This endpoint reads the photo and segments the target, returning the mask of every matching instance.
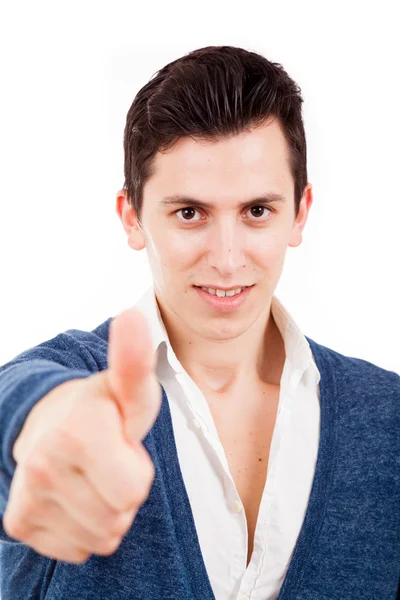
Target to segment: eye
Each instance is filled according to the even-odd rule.
[[[195,220],[186,218],[191,212],[199,212],[193,207],[186,207],[175,212],[175,214],[177,214],[181,212],[184,213],[186,213],[183,219],[179,219],[181,220],[191,222],[192,222]]]
[[[260,221],[262,222],[268,219],[268,215],[273,212],[272,209],[267,206],[261,205],[254,205],[247,210],[249,211],[254,211],[254,209],[258,209],[255,214],[252,212],[254,219],[249,220],[256,221]],[[182,213],[183,217],[178,220],[189,222],[195,222],[200,219],[193,219],[189,217],[194,213],[199,212],[196,208],[192,207],[186,207],[175,212],[175,214]],[[268,211],[267,218],[261,219],[265,214],[264,210]],[[260,208],[262,212],[260,213]]]
[[[252,215],[257,217],[255,219],[251,219],[249,220],[263,221],[267,220],[269,215],[269,213],[273,213],[272,209],[266,206],[262,205],[255,205],[251,207],[250,207],[249,211],[253,211],[254,209],[258,209],[256,212],[256,215],[254,215],[254,212],[252,212]],[[268,211],[267,216],[267,218],[261,219],[260,217],[264,216],[264,211],[266,210]],[[261,209],[262,213],[260,215],[259,209]]]

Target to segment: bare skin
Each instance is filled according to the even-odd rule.
[[[272,318],[275,354],[269,362],[269,381],[259,379],[253,383],[247,382],[242,386],[228,392],[213,390],[204,385],[204,382],[197,381],[197,385],[203,392],[209,406],[220,440],[225,452],[230,472],[243,505],[246,517],[248,534],[248,549],[246,566],[249,564],[253,550],[255,532],[260,504],[268,473],[268,466],[271,442],[275,425],[280,393],[280,384],[285,358],[284,342],[275,323]]]
[[[243,400],[243,395],[239,398],[230,398],[233,408],[229,411],[220,411],[213,405],[212,412],[220,440],[224,448],[231,474],[243,505],[246,517],[248,534],[248,549],[246,566],[249,564],[253,550],[254,536],[260,504],[267,477],[267,471],[271,442],[276,420],[276,415],[279,399],[279,386],[265,385],[253,390],[246,389],[246,397],[251,397],[254,404],[243,413],[240,409],[240,404]]]

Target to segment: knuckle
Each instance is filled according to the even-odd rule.
[[[28,518],[32,519],[42,514],[42,510],[41,505],[38,501],[35,500],[31,494],[26,494],[22,500],[19,505],[18,510],[20,517],[21,523],[24,519],[26,523]]]
[[[151,459],[147,458],[143,463],[143,467],[141,471],[141,475],[140,480],[137,484],[137,489],[138,497],[142,503],[148,496],[154,480],[155,474],[155,468],[153,463]]]
[[[37,456],[28,460],[25,466],[25,472],[27,480],[46,488],[52,488],[54,485],[54,476],[50,465],[47,458],[43,455],[39,457]]]
[[[3,525],[4,529],[9,536],[19,541],[25,542],[29,537],[34,529],[34,525],[25,518],[22,518],[17,515],[5,521],[3,520]]]
[[[82,564],[82,563],[86,562],[91,555],[91,553],[80,551],[78,551],[68,557],[59,559],[65,561],[78,564]]]
[[[34,500],[30,494],[26,494],[23,499],[13,503],[12,512],[6,512],[3,517],[3,526],[7,528],[8,532],[12,537],[23,536],[30,530],[31,526],[28,522],[38,513],[38,504]]]
[[[146,458],[141,460],[139,468],[132,481],[125,497],[118,508],[122,513],[126,513],[134,511],[136,512],[145,501],[149,495],[155,473],[155,469],[151,459]]]
[[[145,462],[142,474],[142,485],[146,490],[146,498],[149,493],[153,483],[155,476],[155,468],[153,463],[150,458]]]
[[[6,534],[15,539],[20,539],[25,535],[26,529],[20,519],[10,516],[8,512],[6,511],[3,516],[3,527]]]
[[[113,537],[107,538],[103,540],[99,543],[95,552],[96,554],[105,555],[111,555],[117,550],[121,543],[122,539],[118,536],[119,537]]]
[[[110,524],[108,532],[107,532],[110,537],[114,537],[118,536],[121,537],[126,534],[132,523],[134,516],[137,512],[132,510],[128,512],[122,513]]]
[[[152,460],[149,461],[148,478],[148,483],[150,488],[154,480],[155,476],[156,473],[154,464]]]
[[[71,549],[59,550],[58,546],[56,551],[53,546],[48,544],[36,543],[27,543],[32,548],[38,553],[54,560],[72,563],[75,564],[81,564],[87,561],[87,560],[92,554],[85,551],[78,549]]]
[[[149,487],[146,482],[138,482],[132,491],[131,496],[131,504],[128,510],[132,507],[132,505],[139,507],[144,503],[147,498],[149,494]]]
[[[36,528],[30,534],[24,541],[24,543],[32,548],[37,552],[52,559],[75,563],[83,563],[92,555],[86,548],[82,548],[74,544],[62,542],[54,536],[54,532],[48,529]]]
[[[76,456],[85,457],[87,452],[87,447],[84,440],[76,436],[73,432],[68,429],[59,429],[56,434],[58,442],[62,448],[64,448],[67,453]]]

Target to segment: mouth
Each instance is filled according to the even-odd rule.
[[[228,296],[224,295],[224,296],[221,295],[224,290],[218,289],[217,293],[215,289],[197,286],[193,286],[202,299],[212,308],[226,312],[237,309],[245,302],[255,284],[248,286],[239,286],[234,290],[231,288],[233,295]]]

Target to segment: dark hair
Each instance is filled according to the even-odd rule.
[[[159,151],[165,151],[172,147],[180,137],[187,136],[208,140],[212,140],[239,133],[248,128],[260,125],[270,118],[275,118],[280,125],[288,145],[290,169],[294,180],[295,214],[297,218],[300,201],[307,182],[306,143],[302,114],[302,103],[301,90],[279,63],[270,62],[262,55],[236,47],[228,46],[209,46],[195,50],[168,64],[157,72],[144,87],[139,90],[128,112],[124,134],[124,188],[127,192],[128,199],[140,221],[144,185],[154,171],[154,156]]]

